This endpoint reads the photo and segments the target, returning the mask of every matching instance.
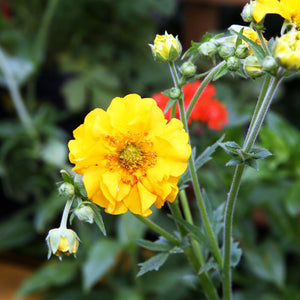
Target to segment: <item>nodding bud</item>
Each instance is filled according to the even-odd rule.
[[[234,55],[235,51],[235,50],[234,46],[230,43],[225,43],[221,44],[218,48],[218,53],[220,57],[224,59],[233,55]]]
[[[77,235],[73,230],[64,228],[56,228],[49,231],[46,240],[48,248],[48,259],[50,258],[51,254],[58,256],[60,260],[63,253],[64,254],[68,256],[73,253],[75,256],[79,245],[79,239]]]
[[[241,45],[238,45],[235,52],[235,56],[240,59],[244,59],[244,58],[248,57],[248,56],[250,52],[250,50],[248,46],[244,44],[239,44]]]
[[[210,57],[214,56],[217,52],[217,47],[215,42],[211,41],[207,41],[207,42],[202,43],[198,48],[199,51],[202,55]]]
[[[234,71],[238,70],[239,66],[239,60],[238,58],[234,56],[230,56],[227,60],[226,63],[227,61],[227,66],[230,71]]]
[[[182,74],[186,76],[190,76],[194,75],[196,71],[196,67],[192,62],[188,61],[182,64],[181,69]]]
[[[244,72],[250,77],[255,78],[260,76],[263,75],[263,68],[262,66],[256,57],[252,54],[245,59],[244,64]]]

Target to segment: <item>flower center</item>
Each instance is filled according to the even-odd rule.
[[[147,170],[155,165],[157,160],[157,153],[153,149],[153,142],[149,139],[147,139],[147,133],[135,133],[129,132],[126,134],[121,134],[117,136],[112,137],[107,135],[106,139],[108,140],[111,151],[104,157],[107,159],[106,163],[106,167],[111,171],[115,171],[120,172],[122,176],[122,180],[124,183],[133,184],[137,182],[140,178],[146,176]]]
[[[133,170],[133,171],[139,168],[143,164],[144,158],[143,152],[142,152],[140,147],[134,144],[127,144],[124,149],[121,150],[119,156],[119,162],[121,167],[127,170]]]

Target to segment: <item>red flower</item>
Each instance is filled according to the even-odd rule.
[[[8,0],[2,0],[0,3],[0,9],[1,15],[2,15],[4,19],[9,20],[11,19],[12,15],[11,13],[10,4]]]
[[[214,85],[208,84],[198,99],[194,107],[188,120],[189,125],[192,121],[198,121],[207,122],[209,129],[219,130],[228,123],[228,112],[225,105],[221,103],[215,98],[216,92]],[[183,87],[184,101],[184,105],[186,111],[194,95],[201,84],[201,81],[194,81],[196,82],[185,84]],[[159,92],[151,97],[155,99],[159,107],[164,111],[167,104],[169,100],[169,98]],[[170,109],[165,113],[165,117],[170,121],[171,109]],[[177,104],[176,109],[176,117],[179,118],[179,109]]]

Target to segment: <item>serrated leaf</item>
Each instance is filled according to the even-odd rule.
[[[264,148],[252,148],[250,152],[251,156],[256,159],[263,159],[267,157],[272,155],[272,153],[266,149]]]
[[[23,282],[21,287],[17,293],[17,297],[21,298],[31,294],[37,292],[43,291],[55,286],[62,286],[67,283],[71,281],[74,277],[77,271],[77,264],[72,261],[68,261],[64,260],[60,262],[52,260],[48,262],[43,266],[39,269]]]
[[[133,241],[138,244],[140,246],[147,249],[154,251],[161,251],[166,252],[172,249],[173,246],[169,244],[155,242],[153,242],[146,240],[142,239],[138,239]]]
[[[244,162],[242,159],[238,158],[235,158],[231,159],[231,160],[227,162],[225,166],[235,166],[241,164],[245,163]]]
[[[167,259],[169,255],[169,253],[165,252],[154,256],[145,262],[143,263],[141,263],[137,264],[141,267],[139,273],[138,271],[137,277],[139,277],[148,272],[151,271],[155,270],[156,271],[164,264]]]
[[[116,262],[116,257],[118,252],[122,250],[121,245],[117,241],[108,239],[102,239],[93,245],[89,252],[88,260],[83,264],[83,282],[85,290],[90,290],[93,285],[104,276],[107,272]]]

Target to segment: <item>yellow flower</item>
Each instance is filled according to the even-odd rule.
[[[300,33],[299,31],[297,32],[289,33],[284,35],[279,38],[276,44],[275,49],[275,56],[278,58],[282,65],[288,68],[295,67],[300,70]]]
[[[163,62],[172,61],[176,59],[180,56],[182,49],[181,45],[177,37],[175,39],[172,34],[168,34],[167,32],[163,35],[156,35],[156,37],[153,45],[150,44],[151,49],[155,59],[156,59]]]
[[[77,235],[73,230],[65,228],[57,228],[50,230],[46,238],[47,243],[48,247],[48,259],[51,255],[51,253],[57,256],[61,259],[61,255],[62,253],[68,256],[73,253],[75,255],[77,251],[79,244],[79,239]]]
[[[254,8],[253,12],[253,16],[256,22],[260,22],[265,16],[267,14],[277,14],[284,18],[284,19],[289,21],[297,25],[298,27],[300,24],[300,4],[299,0],[283,0],[279,1],[275,0],[257,0],[257,2]]]
[[[137,215],[148,216],[153,212],[149,209],[154,203],[157,208],[162,207],[166,201],[173,202],[178,192],[177,184],[180,176],[187,169],[187,161],[192,151],[188,143],[188,134],[184,131],[182,122],[177,119],[172,119],[168,124],[163,113],[153,99],[147,98],[142,99],[138,94],[130,94],[123,98],[114,98],[107,111],[97,108],[90,112],[86,117],[84,123],[73,132],[75,139],[69,142],[70,153],[69,157],[71,162],[75,164],[74,171],[83,175],[83,181],[89,198],[98,205],[105,208],[106,212],[112,214],[121,214],[129,210]]]

